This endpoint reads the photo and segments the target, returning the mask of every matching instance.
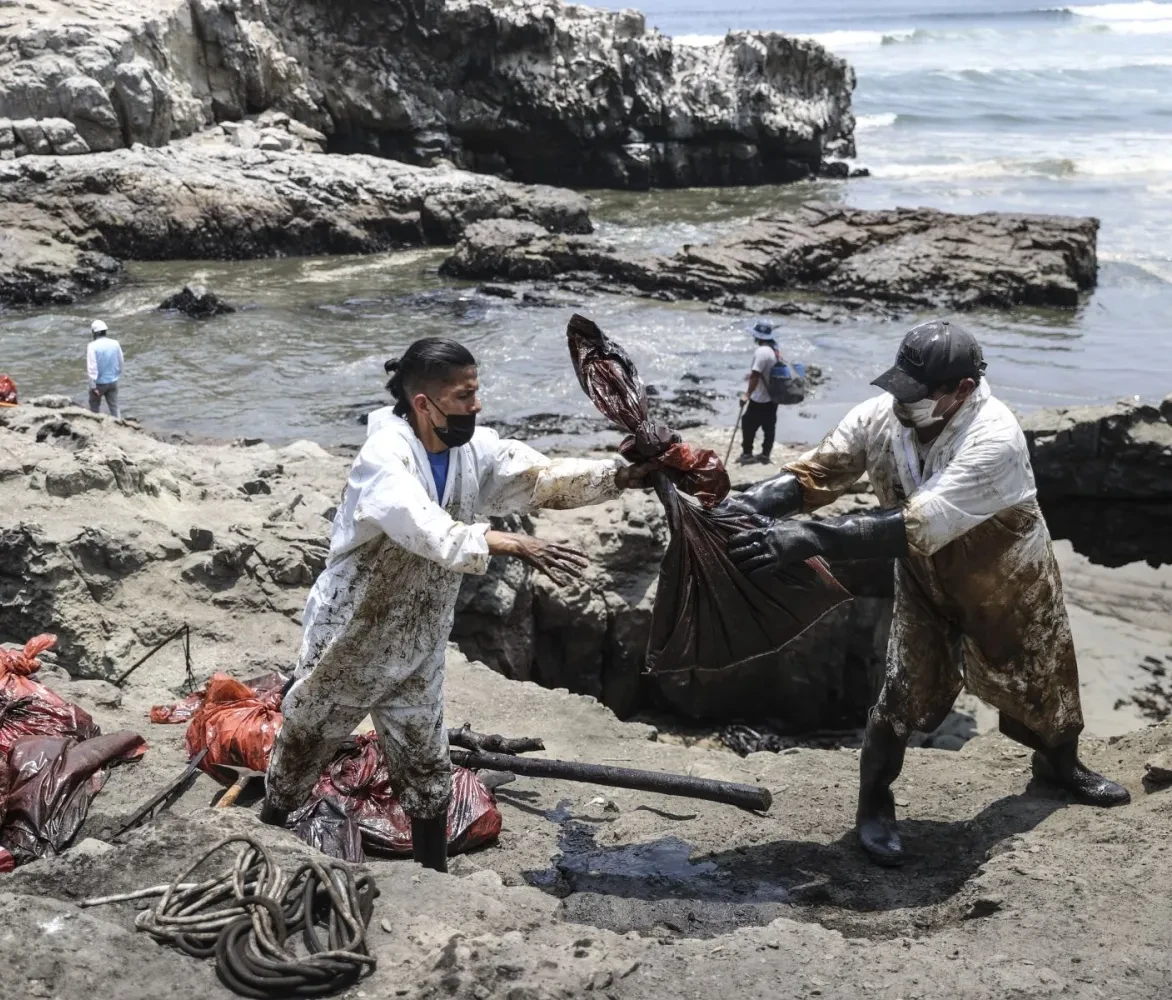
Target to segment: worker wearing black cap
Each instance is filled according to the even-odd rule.
[[[895,558],[895,605],[883,688],[869,716],[862,752],[857,831],[863,848],[879,863],[898,864],[903,856],[890,786],[900,772],[910,732],[934,730],[944,719],[963,686],[999,710],[1001,732],[1034,750],[1034,774],[1067,788],[1080,801],[1105,807],[1129,802],[1128,790],[1081,764],[1077,740],[1083,726],[1075,652],[1049,533],[1039,508],[1026,442],[1016,418],[988,389],[982,350],[970,333],[945,320],[919,324],[904,337],[894,366],[873,382],[885,392],[857,406],[820,445],[786,467],[781,475],[727,501],[732,507],[781,518],[831,503],[866,472],[879,500],[880,510],[814,521],[778,520],[770,527],[733,536],[728,552],[746,573],[811,558]]]

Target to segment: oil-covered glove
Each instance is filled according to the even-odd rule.
[[[737,533],[729,539],[728,552],[733,562],[747,575],[776,566],[785,566],[817,555],[832,559],[862,559],[906,556],[908,549],[903,510],[895,509],[849,515],[818,521],[780,520],[768,527]]]
[[[739,514],[757,514],[777,518],[787,517],[801,510],[804,504],[801,484],[793,473],[783,472],[778,476],[757,484],[743,492],[730,494],[721,505],[721,510]]]

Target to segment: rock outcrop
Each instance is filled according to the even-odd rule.
[[[159,310],[180,312],[192,318],[205,319],[220,315],[234,313],[237,309],[201,285],[186,284],[182,290],[166,298],[159,306]]]
[[[77,157],[25,157],[0,164],[0,304],[66,302],[109,286],[118,276],[121,260],[252,258],[283,254],[366,253],[402,246],[454,242],[470,222],[497,217],[525,219],[557,231],[589,232],[586,198],[561,189],[523,185],[450,169],[427,169],[367,156],[316,155],[235,146],[222,137],[198,137],[160,149],[142,147]]]
[[[240,4],[209,0],[147,0],[117,12],[98,0],[36,0],[12,9],[0,36],[0,113],[14,119],[64,119],[91,151],[111,150],[138,142],[158,146],[206,127],[268,110],[281,112],[328,138],[332,149],[375,153],[424,165],[443,159],[466,169],[558,184],[627,187],[735,184],[788,181],[820,172],[826,154],[853,155],[852,69],[816,43],[771,33],[737,32],[710,46],[682,46],[647,28],[638,11],[605,12],[549,0],[359,0],[333,5],[300,0],[255,0]]]
[[[671,256],[642,255],[619,249],[596,237],[553,234],[523,221],[487,221],[470,227],[443,268],[448,275],[477,280],[543,280],[664,298],[684,298],[744,305],[743,296],[779,292],[816,293],[847,307],[947,307],[953,309],[1039,305],[1073,307],[1097,283],[1097,219],[988,213],[966,216],[925,209],[874,211],[810,204],[793,213],[762,216],[711,245],[686,245]]]
[[[1023,417],[1022,423],[1030,449],[1041,504],[1054,537],[1070,539],[1076,550],[1105,565],[1116,566],[1135,561],[1146,561],[1153,565],[1172,563],[1172,533],[1167,530],[1172,513],[1172,396],[1157,407],[1130,402],[1107,406],[1039,410]]]

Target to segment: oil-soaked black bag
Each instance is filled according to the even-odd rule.
[[[619,452],[630,461],[655,461],[662,469],[653,475],[655,489],[665,509],[671,537],[660,571],[646,660],[647,671],[661,675],[674,674],[673,687],[688,681],[775,652],[850,596],[819,557],[751,577],[742,574],[727,556],[727,542],[731,534],[768,523],[766,518],[727,512],[717,506],[730,490],[728,474],[714,451],[692,449],[663,424],[649,420],[646,390],[630,357],[587,318],[575,314],[567,328],[570,353],[581,386],[603,415],[630,432]]]

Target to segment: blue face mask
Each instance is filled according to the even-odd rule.
[[[445,419],[447,427],[439,428],[433,423],[433,428],[440,441],[448,448],[458,448],[469,442],[474,435],[476,424],[476,414],[459,414],[451,415],[447,414],[428,396],[428,400]]]

